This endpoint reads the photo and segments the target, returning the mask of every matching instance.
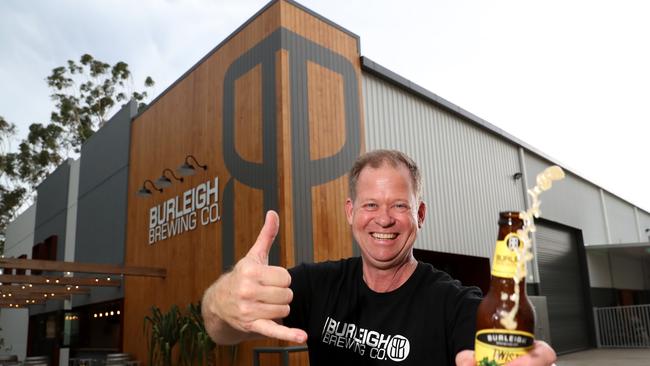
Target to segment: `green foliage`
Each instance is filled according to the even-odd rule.
[[[214,350],[216,345],[209,336],[205,328],[202,316],[200,303],[188,305],[187,314],[184,318],[183,326],[180,331],[180,340],[181,350],[179,354],[179,365],[215,365],[214,354]]]
[[[146,316],[144,319],[144,331],[148,341],[147,345],[149,350],[148,357],[149,366],[157,365],[168,366],[172,366],[172,350],[180,338],[180,331],[183,325],[183,321],[182,316],[178,307],[174,304],[168,313],[163,313],[158,307],[152,306],[152,316]]]
[[[499,364],[494,360],[489,360],[487,359],[489,358],[485,357],[479,362],[478,366],[499,366]]]
[[[147,339],[149,366],[167,366],[172,364],[175,344],[179,344],[176,364],[184,366],[202,365],[211,366],[216,365],[216,350],[230,351],[231,364],[235,363],[238,347],[234,346],[218,347],[212,340],[207,333],[201,313],[201,307],[200,303],[190,304],[185,312],[180,312],[179,308],[175,305],[170,308],[169,312],[165,313],[155,306],[152,307],[152,316],[145,316],[144,323],[145,335]]]
[[[113,65],[94,59],[90,54],[83,54],[78,63],[71,60],[67,60],[67,66],[61,66],[53,69],[51,75],[46,78],[47,84],[53,91],[51,98],[55,102],[56,110],[51,113],[51,121],[63,128],[67,138],[66,143],[78,152],[80,147],[97,129],[105,124],[110,112],[119,103],[132,99],[139,103],[140,108],[146,106],[143,102],[147,95],[146,91],[139,92],[127,90],[131,79],[131,73],[126,63],[119,61]],[[144,82],[145,87],[151,87],[155,84],[151,77],[147,77]]]
[[[0,253],[4,253],[5,234],[8,223],[15,218],[17,211],[31,198],[36,187],[70,154],[79,152],[83,143],[94,134],[97,129],[103,126],[117,107],[131,99],[136,101],[141,109],[146,106],[147,91],[132,91],[132,77],[127,63],[120,61],[113,65],[94,59],[90,54],[83,54],[78,61],[68,60],[65,66],[56,67],[45,80],[52,91],[51,98],[56,105],[47,123],[34,123],[30,125],[28,135],[18,146],[16,151],[10,152],[9,141],[15,134],[16,126],[0,116]],[[146,77],[143,87],[148,88],[154,86],[152,77]]]

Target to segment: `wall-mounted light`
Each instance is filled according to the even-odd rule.
[[[148,183],[157,191],[162,193],[163,189],[157,187],[151,180],[148,179],[143,182],[142,188],[136,194],[140,197],[149,197],[152,195],[152,191],[147,188],[146,185]]]
[[[195,174],[196,174],[196,170],[194,166],[190,163],[190,159],[199,167],[203,169],[203,170],[207,170],[207,165],[203,165],[199,163],[193,155],[187,155],[184,162],[176,171],[179,175],[183,177],[186,176],[191,176]]]
[[[172,182],[164,173],[169,172],[173,178],[181,182],[183,182],[183,178],[181,177],[177,177],[171,169],[167,168],[166,168],[162,171],[162,175],[155,181],[155,185],[161,188],[165,188],[171,186]]]
[[[523,175],[522,174],[521,172],[517,172],[512,176],[513,180],[517,180],[521,179]]]

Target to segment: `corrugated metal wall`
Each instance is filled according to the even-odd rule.
[[[607,236],[604,215],[600,197],[600,189],[592,184],[578,177],[568,171],[565,179],[557,183],[548,191],[541,195],[541,205],[542,217],[552,221],[558,222],[582,230],[585,245],[607,243]],[[527,152],[524,159],[527,173],[527,187],[534,187],[536,175],[553,163]]]
[[[650,215],[649,213],[637,209],[636,212],[638,218],[639,226],[639,241],[644,242],[650,242]],[[647,228],[649,231],[646,231]]]
[[[522,183],[513,179],[513,174],[520,171],[517,146],[443,109],[368,73],[363,73],[363,88],[365,115],[365,134],[367,150],[382,148],[392,148],[401,150],[413,157],[422,168],[424,181],[424,199],[427,204],[427,216],[422,234],[416,243],[416,248],[452,253],[486,257],[491,257],[497,232],[498,211],[507,210],[521,210],[525,207]]]
[[[638,242],[638,238],[634,208],[619,198],[616,197],[607,192],[604,192],[604,198],[609,226],[611,244],[628,243]]]

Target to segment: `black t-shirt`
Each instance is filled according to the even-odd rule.
[[[313,264],[303,264],[289,270],[292,278],[291,287],[294,293],[290,315],[282,321],[286,326],[301,328],[307,332],[310,366],[330,365],[455,365],[455,355],[463,349],[473,349],[476,311],[481,297],[479,288],[463,286],[444,272],[434,269],[431,265],[419,262],[412,276],[399,288],[387,293],[377,293],[368,288],[362,278],[362,260],[358,257],[338,261]]]

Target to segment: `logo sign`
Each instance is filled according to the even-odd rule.
[[[352,63],[342,55],[335,52],[284,28],[280,28],[236,59],[227,69],[223,84],[223,158],[231,177],[224,186],[224,222],[222,234],[222,268],[228,268],[235,263],[234,244],[234,180],[252,188],[263,191],[264,211],[279,208],[278,187],[277,129],[276,65],[276,51],[285,50],[289,57],[288,70],[290,83],[291,155],[293,217],[295,263],[313,261],[313,240],[311,188],[336,179],[345,174],[360,152],[360,106],[357,73]],[[308,63],[316,64],[339,75],[343,82],[343,95],[345,123],[345,142],[341,149],[334,155],[318,159],[311,159],[310,154],[308,90]],[[261,91],[262,95],[262,132],[263,136],[262,163],[247,161],[235,150],[235,82],[259,64],[262,71]],[[271,264],[279,264],[279,245],[272,246],[269,258]]]
[[[199,225],[204,226],[214,223],[221,220],[220,214],[218,189],[219,187],[219,178],[215,177],[213,180],[209,180],[190,189],[149,209],[149,228],[148,243],[151,245],[157,242],[171,238],[189,231],[195,230]]]
[[[347,350],[356,353],[365,358],[380,360],[384,361],[391,360],[397,362],[404,361],[408,356],[410,352],[410,342],[405,336],[387,334],[374,330],[361,327],[356,324],[338,321],[330,317],[326,318],[321,337],[321,341],[329,346]]]

